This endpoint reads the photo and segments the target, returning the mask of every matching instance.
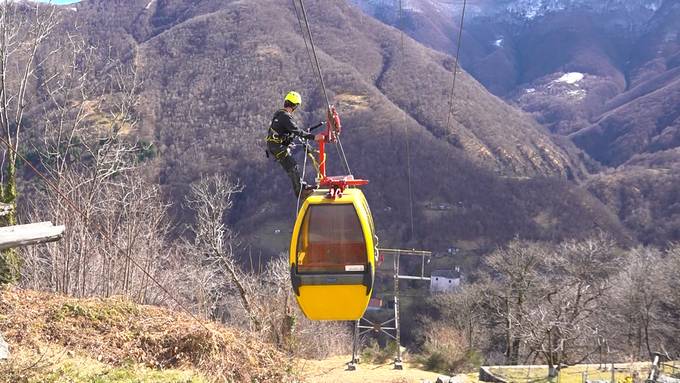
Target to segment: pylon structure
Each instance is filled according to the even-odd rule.
[[[433,254],[429,251],[394,249],[382,249],[378,249],[381,258],[384,259],[384,255],[391,254],[393,258],[393,297],[394,301],[392,317],[382,322],[368,319],[365,315],[355,322],[353,338],[352,359],[347,365],[347,369],[351,371],[356,370],[359,360],[357,355],[359,351],[359,337],[370,332],[378,334],[383,334],[396,342],[396,350],[394,362],[394,369],[403,370],[402,353],[401,355],[399,308],[399,281],[403,279],[406,280],[415,280],[430,281],[431,278],[425,276],[425,265]],[[400,274],[400,261],[401,256],[416,256],[421,257],[421,262],[420,275],[410,275]]]

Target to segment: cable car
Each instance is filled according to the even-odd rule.
[[[317,173],[317,189],[305,199],[298,213],[290,245],[291,282],[298,303],[305,316],[313,320],[359,320],[367,308],[371,295],[374,281],[377,255],[377,239],[369,206],[363,193],[357,186],[368,184],[367,180],[356,179],[351,175],[330,177],[326,176],[326,162],[325,143],[334,142],[338,139],[341,128],[339,116],[333,107],[329,106],[326,132],[323,140],[319,141],[318,162],[311,154]]]
[[[290,246],[291,279],[299,306],[307,317],[314,320],[356,320],[362,317],[369,303],[374,282],[376,250],[374,227],[370,211],[366,199],[359,188],[346,189],[339,197],[329,198],[330,189],[321,189],[316,191],[305,200],[296,221]]]

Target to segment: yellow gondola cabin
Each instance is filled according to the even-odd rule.
[[[291,279],[298,303],[303,312],[310,320],[356,320],[362,317],[370,300],[374,280],[377,255],[373,222],[368,205],[363,193],[358,188],[347,188],[338,196],[329,199],[329,189],[318,189],[305,200],[296,220],[290,246]]]

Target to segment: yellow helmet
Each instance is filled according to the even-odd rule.
[[[288,101],[293,104],[297,105],[301,104],[302,99],[300,94],[298,92],[292,91],[286,95],[284,101]]]

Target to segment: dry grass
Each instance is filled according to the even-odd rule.
[[[1,291],[0,302],[0,329],[15,353],[29,361],[31,353],[37,361],[36,366],[24,365],[23,369],[54,371],[50,366],[61,354],[71,358],[76,355],[95,360],[109,367],[101,369],[129,373],[129,369],[145,368],[159,370],[170,369],[193,370],[215,381],[236,381],[281,382],[290,377],[291,365],[282,354],[269,345],[244,332],[226,328],[214,323],[205,323],[205,328],[187,315],[156,307],[139,306],[120,298],[79,300],[43,293],[13,289]],[[0,367],[16,374],[16,362]],[[134,366],[123,370],[110,369],[123,366]],[[8,376],[8,371],[0,371],[0,376]],[[56,348],[52,355],[45,351]]]
[[[616,364],[613,375],[611,369],[602,369],[597,365],[578,365],[565,368],[560,371],[559,377],[551,380],[547,377],[549,369],[545,366],[498,367],[489,369],[492,373],[509,381],[520,383],[547,383],[554,381],[564,383],[582,383],[584,376],[590,380],[599,380],[610,381],[613,376],[615,382],[622,382],[628,377],[632,377],[635,373],[640,377],[646,377],[648,372],[649,363],[642,362],[636,363]]]

